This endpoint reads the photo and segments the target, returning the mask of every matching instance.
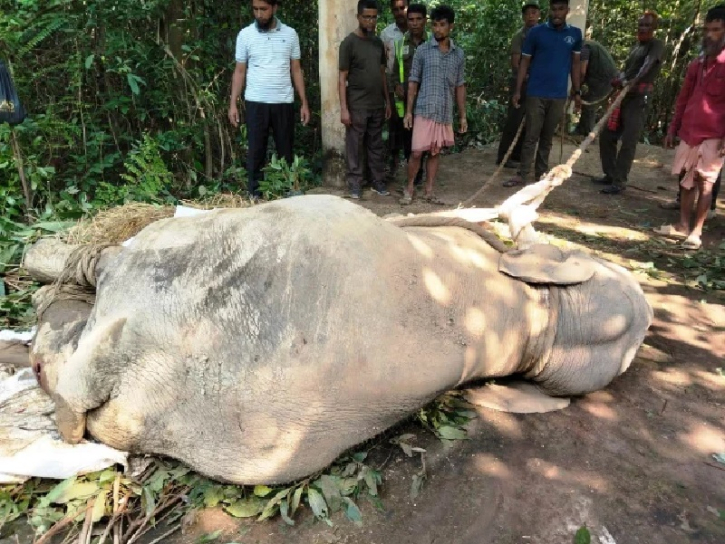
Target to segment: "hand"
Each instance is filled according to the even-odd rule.
[[[353,124],[352,123],[351,117],[348,109],[342,109],[341,112],[341,121],[344,126],[349,127]]]
[[[408,112],[409,113],[406,113],[403,120],[403,124],[405,129],[411,130],[413,126],[413,118],[412,113]]]
[[[468,128],[467,121],[466,117],[461,117],[459,120],[459,133],[462,134],[466,133]]]
[[[520,106],[521,93],[519,92],[515,92],[512,98],[512,103],[514,107],[518,109]]]
[[[399,98],[404,98],[404,90],[402,85],[396,83],[394,91],[395,92],[395,96]]]
[[[304,103],[306,104],[302,104],[300,112],[300,116],[302,124],[305,126],[309,123],[310,119],[310,112],[308,104]]]
[[[235,128],[239,126],[240,120],[239,112],[236,104],[232,104],[234,105],[230,105],[228,112],[228,118],[231,124]]]
[[[579,112],[581,111],[582,103],[582,99],[581,95],[577,94],[574,97],[575,112]]]
[[[664,147],[667,149],[671,149],[675,147],[675,136],[672,134],[668,133],[666,136],[664,143]]]
[[[385,119],[388,120],[391,118],[392,114],[392,110],[390,102],[387,102],[386,104],[385,115]]]

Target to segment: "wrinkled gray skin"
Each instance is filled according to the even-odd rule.
[[[33,359],[40,367],[41,383],[54,397],[59,428],[66,441],[79,441],[85,432],[117,449],[173,456],[212,478],[241,484],[280,483],[303,477],[331,463],[341,452],[385,430],[445,391],[476,379],[522,374],[551,395],[579,395],[602,388],[628,367],[651,321],[651,311],[636,281],[622,268],[581,255],[576,265],[543,262],[543,266],[524,262],[514,273],[543,284],[530,284],[499,271],[501,255],[476,234],[460,227],[398,227],[349,202],[332,196],[304,196],[240,210],[225,210],[194,218],[162,220],[149,226],[98,275],[97,298],[74,352],[59,362],[69,335],[51,349],[57,357],[50,363],[47,347],[34,346]],[[584,283],[557,287],[557,273],[582,265],[591,268]]]

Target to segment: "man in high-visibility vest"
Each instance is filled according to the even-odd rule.
[[[393,91],[397,80],[395,72],[391,68],[391,61],[395,57],[394,46],[395,42],[401,39],[408,28],[407,23],[407,12],[409,0],[390,0],[390,7],[394,17],[394,22],[386,27],[379,35],[385,46],[387,62],[388,88],[391,104],[394,100]],[[388,123],[388,146],[390,163],[389,164],[390,176],[393,180],[399,165],[399,158],[400,152],[403,148],[404,129],[403,124],[403,116],[398,114],[394,107]]]
[[[394,54],[389,59],[388,72],[393,74],[395,85],[394,84],[395,107],[400,118],[404,118],[407,101],[408,81],[416,49],[429,38],[426,28],[427,18],[427,7],[422,4],[410,4],[407,10],[408,31],[394,43]],[[405,129],[403,133],[403,149],[405,160],[409,162],[412,146],[412,129]],[[415,181],[416,185],[422,185],[424,168],[422,159]]]

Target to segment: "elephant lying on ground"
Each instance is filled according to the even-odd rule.
[[[511,253],[479,226],[411,226],[441,221],[424,217],[387,221],[345,200],[330,196],[303,196],[241,210],[223,210],[192,218],[159,220],[140,232],[129,247],[105,249],[95,270],[96,300],[84,316],[76,303],[73,318],[81,327],[59,323],[52,305],[44,312],[55,324],[40,319],[38,338],[30,356],[42,386],[53,396],[61,436],[73,443],[86,433],[119,450],[169,455],[216,479],[243,484],[280,483],[304,477],[331,463],[340,453],[394,425],[443,392],[479,379],[521,375],[552,396],[581,395],[604,387],[629,366],[651,322],[652,312],[638,284],[624,269],[581,253],[566,254],[547,244]],[[47,339],[57,333],[63,341]]]

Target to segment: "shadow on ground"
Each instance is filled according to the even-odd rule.
[[[219,542],[274,544],[288,543],[403,544],[459,543],[464,544],[570,544],[578,527],[588,526],[594,543],[605,544],[713,544],[725,542],[725,466],[715,462],[711,454],[725,451],[725,379],[719,367],[725,367],[725,315],[722,294],[689,288],[681,280],[685,271],[674,268],[668,281],[637,273],[656,316],[643,346],[629,370],[606,389],[576,400],[566,410],[542,415],[513,415],[482,409],[470,427],[470,440],[445,445],[412,424],[395,429],[395,433],[415,432],[417,445],[425,449],[426,482],[418,497],[411,497],[411,477],[421,469],[421,457],[409,458],[385,436],[370,444],[372,464],[380,466],[384,476],[383,511],[360,499],[364,520],[358,527],[337,514],[332,527],[316,521],[305,510],[292,528],[279,521],[239,523],[214,510],[201,513],[190,531],[175,542],[196,542],[200,536],[222,528],[224,533]],[[651,242],[651,227],[674,218],[672,213],[659,209],[659,202],[675,196],[676,184],[666,170],[672,155],[658,148],[640,146],[627,193],[613,197],[601,195],[589,179],[599,174],[596,151],[587,154],[575,169],[579,174],[550,195],[536,228],[557,238],[596,249],[614,260],[647,262],[655,259],[665,270],[668,258],[682,261],[681,251],[672,242]],[[494,170],[494,148],[442,158],[438,195],[454,205],[473,194]],[[436,210],[420,201],[403,210],[395,199],[366,195],[361,204],[379,215]],[[504,177],[491,183],[478,205],[493,206],[515,191],[501,187]],[[704,246],[714,251],[722,241],[725,225],[722,215],[709,224]],[[566,145],[564,157],[574,149]]]

